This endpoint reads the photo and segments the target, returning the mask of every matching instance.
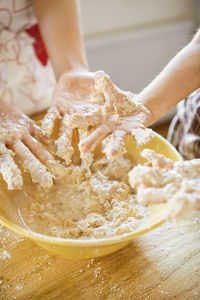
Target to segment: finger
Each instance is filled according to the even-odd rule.
[[[0,145],[0,172],[3,178],[7,184],[9,190],[17,189],[21,189],[22,185],[23,185],[23,181],[20,170],[15,163],[12,157],[10,156],[14,156],[14,153],[6,148],[5,145],[1,144]]]
[[[137,191],[136,196],[138,203],[145,204],[143,205],[149,204],[153,204],[166,203],[168,199],[168,198],[166,193],[163,193],[163,189],[161,188],[157,188],[151,187],[149,188],[139,187]]]
[[[48,146],[48,149],[51,153],[56,154],[56,149],[55,144],[53,139],[49,138],[48,138],[42,134],[42,131],[40,127],[35,124],[33,124],[30,130],[31,135],[32,135],[38,140]]]
[[[151,129],[147,128],[134,128],[136,129],[132,129],[131,132],[132,135],[135,139],[138,145],[148,144],[152,139],[154,135],[153,131]]]
[[[13,151],[7,148],[4,144],[0,143],[0,155],[7,154],[12,157],[16,156],[15,155]]]
[[[81,164],[82,167],[88,169],[89,171],[89,169],[92,164],[94,160],[94,154],[93,152],[89,152],[84,154],[80,152]],[[80,141],[78,146],[80,149],[80,144],[82,144],[86,139],[79,131],[79,141]]]
[[[78,113],[75,113],[69,116],[68,117],[66,121],[67,121],[67,123],[68,127],[73,128],[77,128],[85,130],[90,126],[98,125],[102,121],[102,117],[99,113],[93,112],[88,112],[83,114],[82,112]]]
[[[42,124],[41,128],[43,135],[49,138],[51,136],[53,129],[55,121],[60,117],[60,115],[56,107],[51,107],[48,111],[44,118],[43,117]]]
[[[29,135],[27,135],[23,138],[23,142],[31,151],[48,169],[54,176],[55,179],[58,179],[64,176],[65,174],[65,170],[63,166],[57,162],[56,161],[52,155],[39,143],[36,139]]]
[[[92,164],[94,160],[94,156],[93,153],[89,152],[91,153],[87,153],[83,155],[81,153],[81,157],[80,155],[82,162],[82,166],[87,169],[89,169]]]
[[[32,126],[30,130],[30,133],[37,139],[46,144],[48,144],[52,142],[52,140],[43,135],[41,128],[37,125],[36,124],[32,124]]]
[[[115,130],[113,134],[112,134],[103,141],[103,148],[104,146],[103,152],[107,154],[106,155],[109,160],[113,160],[116,157],[125,153],[126,153],[125,142],[126,132],[124,131],[119,130]]]
[[[168,206],[166,210],[166,218],[173,221],[177,221],[182,218],[184,218],[190,214],[191,214],[194,209],[194,208],[191,202],[191,195],[186,193],[183,196],[183,193],[179,192],[177,193],[175,195],[175,193],[169,198],[168,199]]]
[[[164,155],[156,153],[156,152],[150,149],[144,149],[141,154],[148,162],[151,162],[153,167],[158,167],[160,169],[164,169],[168,170],[173,169],[174,165],[174,162],[171,160],[165,157]]]
[[[33,182],[39,183],[42,187],[46,188],[47,187],[51,187],[53,183],[53,181],[52,177],[48,172],[46,168],[32,153],[21,141],[19,141],[12,145],[11,144],[11,149],[15,152],[17,159],[21,162],[24,169],[29,171]]]
[[[79,148],[82,155],[85,155],[86,153],[93,152],[95,148],[97,145],[98,144],[111,133],[111,131],[109,127],[105,125],[102,125],[97,129],[88,137],[84,140],[82,140],[79,144]]]
[[[115,85],[112,82],[110,78],[106,73],[102,71],[99,71],[95,73],[95,81],[96,89],[102,93],[103,93],[106,100],[106,107],[109,108],[113,108],[114,104],[116,100],[116,95],[119,91]]]
[[[200,197],[199,196],[200,195],[196,196],[194,203],[194,209],[196,210],[200,209]]]
[[[57,153],[56,151],[57,156],[65,160],[66,165],[68,165],[71,161],[71,160],[74,150],[71,143],[72,143],[72,137],[73,129],[69,128],[68,124],[68,120],[69,116],[66,114],[65,114],[62,120],[62,122],[60,132],[60,136],[56,142],[57,148]]]

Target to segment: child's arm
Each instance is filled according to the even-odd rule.
[[[105,118],[91,113],[94,110],[90,101],[91,90],[95,88],[95,74],[88,71],[83,44],[79,21],[77,2],[76,0],[61,0],[57,1],[51,0],[33,0],[34,5],[40,28],[50,58],[56,75],[57,83],[52,106],[43,121],[42,128],[43,132],[46,136],[50,136],[54,123],[57,118],[61,118],[60,136],[57,142],[57,155],[65,159],[66,163],[70,163],[73,150],[71,144],[72,131],[69,127],[69,120],[73,119],[73,114],[78,115],[82,117],[83,123],[90,119],[92,125],[95,123],[99,128],[89,136],[82,146],[82,153],[86,153],[90,151],[107,136],[112,133],[112,156],[117,155],[120,151],[120,147],[123,145],[126,132],[130,132],[135,136],[143,136],[142,140],[148,141],[145,137],[146,132],[142,133],[144,128],[154,122],[173,106],[200,86],[200,34],[198,33],[191,43],[186,46],[168,65],[154,81],[142,92],[134,99],[144,104],[143,108],[138,106],[138,111],[130,117],[121,119],[120,124],[113,122],[105,122]],[[112,102],[116,105],[126,100],[126,94],[114,85],[107,76],[103,75],[102,78],[105,85],[103,92],[107,102]]]
[[[86,58],[84,50],[83,41],[81,30],[77,0],[61,0],[57,1],[53,0],[33,0],[34,9],[39,22],[39,26],[54,70],[57,81],[61,75],[65,72],[88,70],[87,63]]]
[[[157,77],[137,96],[136,100],[141,102],[152,112],[152,117],[147,121],[147,126],[153,123],[157,120],[166,112],[180,101],[186,97],[195,90],[200,87],[200,29],[191,42],[185,47],[174,57]]]
[[[119,89],[113,84],[108,76],[101,72],[97,73],[89,72],[85,55],[80,27],[77,0],[33,0],[35,10],[39,23],[40,28],[47,50],[49,56],[53,66],[57,82],[51,107],[42,122],[42,133],[48,137],[51,136],[55,121],[59,118],[61,122],[59,137],[56,142],[57,148],[57,155],[65,160],[66,164],[70,163],[73,152],[72,141],[72,130],[74,127],[79,128],[92,126],[97,129],[86,139],[81,141],[80,150],[83,156],[94,150],[95,146],[108,136],[112,134],[111,139],[110,156],[114,156],[121,152],[122,147],[124,150],[124,140],[127,132],[131,132],[134,136],[139,136],[141,141],[141,132],[146,124],[146,119],[150,113],[148,109],[142,108],[140,104],[136,105],[126,99],[131,97]],[[110,113],[111,117],[100,114],[94,103],[91,103],[91,94],[97,92],[97,81],[102,89],[99,94],[106,99],[106,106]],[[113,120],[111,111],[115,112],[117,104],[119,107],[118,111],[124,111],[121,116],[123,120]],[[121,104],[126,106],[131,104],[133,112],[137,111],[137,116],[132,115],[126,116],[131,112],[130,108],[122,109]],[[145,142],[147,140],[146,135],[144,135]],[[78,124],[73,120],[77,120]],[[127,100],[125,105],[124,100]]]

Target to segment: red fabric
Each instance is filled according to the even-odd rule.
[[[26,31],[29,35],[35,39],[35,40],[33,44],[34,50],[37,57],[44,66],[47,64],[48,59],[48,55],[43,41],[40,33],[38,25],[34,25],[28,29],[26,29]]]

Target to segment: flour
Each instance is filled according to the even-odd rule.
[[[15,192],[14,201],[17,201],[23,219],[27,226],[33,230],[40,233],[55,237],[84,239],[85,238],[101,238],[118,236],[132,232],[142,223],[143,223],[149,212],[149,208],[136,203],[135,197],[128,182],[128,172],[132,169],[133,164],[129,159],[122,157],[111,163],[104,155],[92,164],[91,170],[78,165],[72,164],[66,168],[66,176],[59,180],[50,189],[44,189],[39,185],[33,184],[28,176],[24,180],[24,185],[22,190]]]
[[[4,259],[2,260],[7,259],[11,257],[7,250],[3,250],[1,251],[0,252],[0,259]]]
[[[0,173],[2,174],[3,178],[6,182],[9,190],[16,189],[21,189],[21,188],[23,185],[23,181],[20,170],[15,163],[12,157],[8,154],[4,154],[0,155]]]

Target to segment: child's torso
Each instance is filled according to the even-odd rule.
[[[36,19],[33,10],[32,4],[30,0],[0,0],[0,30],[1,32],[4,28],[5,29],[15,32],[19,32],[25,29],[31,27],[35,22],[36,24]]]
[[[32,4],[30,0],[0,0],[0,99],[17,106],[23,113],[31,114],[42,111],[50,105],[55,82],[54,75],[41,38],[38,27]]]

